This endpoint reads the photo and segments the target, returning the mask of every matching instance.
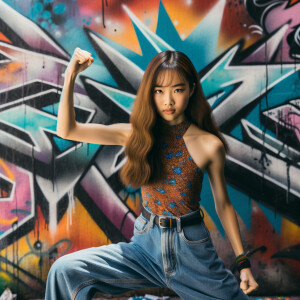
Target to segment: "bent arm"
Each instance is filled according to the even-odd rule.
[[[208,169],[208,173],[215,201],[215,205],[216,209],[218,215],[231,244],[235,254],[237,256],[243,253],[243,249],[239,227],[236,211],[234,209],[229,199],[226,187],[224,172],[225,158],[225,150],[222,142],[219,140],[219,145],[212,152],[213,156],[210,164]],[[257,289],[259,285],[258,285],[253,276],[250,267],[246,267],[248,268],[243,268],[240,272],[240,280],[241,278],[240,287],[246,295],[247,294]]]
[[[208,173],[213,195],[215,202],[215,207],[217,213],[236,256],[244,252],[242,244],[238,221],[237,217],[236,212],[230,201],[227,190],[226,185],[224,173],[225,157],[225,150],[222,142],[218,140],[218,142],[216,143],[212,152],[211,161],[208,167]]]
[[[119,123],[108,125],[98,124],[94,123],[90,123],[84,124],[75,122],[77,123],[75,125],[65,138],[66,139],[83,142],[98,144],[105,145],[120,145],[125,146],[128,137],[129,137],[131,130],[131,123]]]
[[[131,123],[119,123],[110,125],[106,125],[93,123],[78,123],[75,119],[74,101],[73,96],[76,76],[73,74],[66,73],[63,89],[60,99],[57,121],[57,135],[65,139],[82,142],[106,145],[125,145],[128,138],[131,132]]]

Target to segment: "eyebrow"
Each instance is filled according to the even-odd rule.
[[[171,87],[182,86],[186,84],[184,83],[180,83],[176,84],[171,86]],[[165,87],[167,86],[156,85],[153,87]]]

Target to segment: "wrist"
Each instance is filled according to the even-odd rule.
[[[65,74],[65,80],[71,81],[75,81],[77,74],[76,74],[73,72],[66,71]]]
[[[249,267],[245,268],[244,268],[240,270],[240,273],[245,272],[249,272],[250,271],[251,273],[251,268]]]
[[[235,259],[235,266],[240,273],[243,269],[249,269],[250,271],[251,266],[250,261],[246,254],[244,253],[242,253],[238,255]]]

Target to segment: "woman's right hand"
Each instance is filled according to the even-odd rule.
[[[94,60],[90,53],[87,51],[83,50],[78,47],[74,50],[74,51],[66,70],[66,74],[76,76],[78,73],[83,71],[92,64]]]

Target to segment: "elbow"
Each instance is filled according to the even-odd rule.
[[[69,136],[72,129],[67,130],[65,129],[60,128],[57,124],[56,130],[56,134],[57,136],[62,138],[64,139],[68,139],[68,135]]]
[[[56,135],[61,138],[66,139],[67,137],[67,133],[61,130],[57,129],[56,130]]]
[[[215,209],[218,215],[222,214],[228,207],[233,208],[232,204],[230,200],[225,200],[227,201],[221,201],[215,205]]]
[[[57,120],[56,129],[56,135],[59,137],[64,138],[65,134],[65,133],[59,121],[60,120]]]
[[[66,138],[66,136],[57,131],[56,130],[56,135],[61,138],[64,139]]]

